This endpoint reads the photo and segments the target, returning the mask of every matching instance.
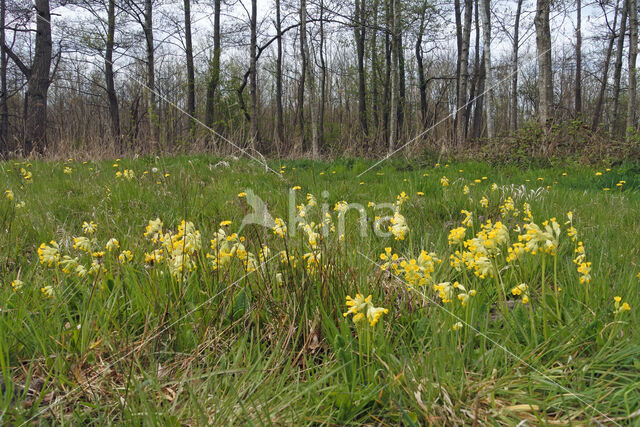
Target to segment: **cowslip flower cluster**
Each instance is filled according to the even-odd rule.
[[[351,314],[353,314],[353,322],[357,324],[366,319],[371,327],[376,325],[383,314],[388,314],[389,310],[382,307],[375,307],[372,303],[372,296],[370,295],[365,298],[362,294],[357,293],[355,299],[348,295],[346,298],[346,304],[348,308],[347,312],[343,313],[343,316],[346,317]]]
[[[619,314],[626,311],[630,311],[631,309],[630,305],[626,302],[622,302],[622,298],[619,296],[615,296],[614,299],[614,312],[615,314]]]

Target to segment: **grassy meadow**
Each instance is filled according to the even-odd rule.
[[[407,425],[515,425],[524,420],[533,425],[640,424],[640,168],[634,164],[596,168],[579,166],[523,169],[479,163],[424,164],[387,161],[367,172],[372,162],[358,160],[269,162],[268,168],[253,161],[193,156],[84,162],[0,162],[0,419],[9,424],[280,425],[330,424]]]

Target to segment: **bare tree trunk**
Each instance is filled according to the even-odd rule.
[[[386,16],[385,29],[386,27],[384,44],[385,52],[385,77],[383,89],[383,121],[384,139],[388,149],[389,143],[389,138],[391,127],[391,108],[392,94],[391,96],[393,82],[392,71],[393,67],[392,62],[392,51],[391,34],[393,30],[393,19],[392,15],[393,11],[393,0],[385,0],[385,14]]]
[[[187,72],[187,111],[190,116],[189,120],[190,124],[190,131],[191,139],[195,137],[196,124],[195,119],[195,112],[196,108],[195,103],[195,76],[193,54],[190,5],[192,0],[184,0],[184,12],[185,16],[184,20],[185,30],[185,48]]]
[[[151,136],[156,144],[158,141],[158,123],[156,99],[155,84],[155,51],[153,29],[153,11],[152,0],[145,0],[144,27],[144,32],[146,43],[146,50],[147,80],[147,84],[149,92],[149,113]]]
[[[121,153],[124,151],[123,142],[120,127],[119,108],[117,94],[115,88],[113,65],[113,56],[115,37],[115,12],[116,0],[109,0],[108,4],[107,19],[107,35],[105,49],[105,75],[106,89],[109,106],[112,136],[116,145]]]
[[[309,102],[311,110],[311,146],[312,158],[317,159],[319,154],[318,131],[318,101],[316,98],[316,85],[315,68],[309,45],[306,34],[304,38],[304,43],[302,47],[304,51],[304,55],[307,61],[306,70],[307,68],[307,76],[309,95]],[[301,32],[306,32],[306,0],[301,0]]]
[[[628,12],[629,16],[629,26],[630,32],[629,41],[630,45],[629,50],[629,96],[626,127],[628,140],[630,138],[632,133],[635,132],[637,124],[636,121],[636,85],[637,80],[636,76],[637,72],[636,66],[636,62],[638,50],[638,28],[637,5],[637,0],[628,0],[629,4],[629,8]]]
[[[52,44],[49,0],[35,0],[37,18],[35,48],[32,65],[28,73],[28,86],[26,98],[25,135],[25,154],[29,154],[34,151],[42,154],[47,147],[46,131],[47,127],[47,94],[51,82],[49,76],[52,58]]]
[[[396,27],[397,39],[397,45],[396,49],[398,58],[398,134],[401,135],[404,129],[405,106],[406,100],[406,82],[405,65],[402,30],[399,17],[401,13],[401,8],[402,2],[396,2],[397,11],[393,12],[398,15],[398,22]]]
[[[464,26],[461,44],[461,50],[459,58],[460,77],[458,94],[457,99],[457,145],[461,146],[465,143],[467,127],[467,111],[466,107],[467,99],[467,88],[469,77],[468,63],[471,28],[473,5],[473,0],[465,0]]]
[[[254,149],[259,138],[258,131],[258,107],[257,84],[257,11],[257,0],[251,0],[250,45],[250,86],[251,108],[252,113],[250,123],[251,132],[250,139],[250,146]]]
[[[581,22],[581,0],[576,0],[576,18],[577,22],[576,29],[576,44],[575,48],[576,64],[575,87],[575,95],[574,97],[575,111],[577,115],[582,114],[582,45]]]
[[[481,17],[483,29],[483,50],[485,74],[485,85],[486,89],[485,98],[486,107],[485,108],[486,113],[487,135],[488,139],[493,139],[495,135],[494,124],[493,99],[491,60],[490,46],[491,42],[490,11],[490,0],[483,0],[481,7]]]
[[[391,73],[391,108],[389,122],[390,120],[390,128],[388,148],[389,153],[393,152],[396,142],[398,134],[398,67],[399,57],[398,52],[399,50],[397,33],[399,25],[398,8],[398,0],[389,0],[390,6],[391,20],[392,53],[390,75]]]
[[[7,77],[7,55],[5,49],[5,28],[6,6],[6,0],[0,0],[0,84],[0,158],[6,157],[9,151],[8,128],[9,123],[8,108]]]
[[[604,103],[604,99],[607,85],[608,75],[613,48],[615,42],[618,13],[618,6],[619,2],[617,0],[615,7],[613,25],[611,28],[611,33],[609,37],[609,41],[605,56],[605,60],[603,66],[602,82],[601,83],[600,88],[594,109],[594,112],[592,122],[592,130],[596,131],[600,124],[602,116],[602,111]],[[606,12],[603,5],[603,10],[606,20]]]
[[[222,0],[215,0],[214,7],[214,16],[213,57],[209,68],[209,72],[207,84],[205,114],[205,124],[212,129],[214,127],[215,113],[215,100],[220,78],[220,66],[221,46],[220,25],[221,3]]]
[[[372,102],[372,114],[374,126],[373,138],[369,140],[376,140],[380,122],[378,105],[379,101],[379,90],[378,81],[379,73],[377,37],[378,15],[378,4],[379,0],[374,0],[373,7],[373,28],[371,34],[370,48],[371,56],[371,80]]]
[[[421,119],[422,129],[426,128],[427,118],[427,92],[426,94],[427,85],[424,73],[424,67],[422,45],[425,27],[425,19],[427,4],[425,0],[420,11],[420,21],[417,40],[416,38],[415,51],[418,76],[420,103]]]
[[[367,114],[366,103],[366,91],[365,82],[366,80],[364,63],[365,49],[365,0],[355,0],[355,10],[354,29],[357,55],[358,77],[358,104],[360,128],[363,135],[366,139],[368,136]]]
[[[319,24],[320,30],[320,41],[319,52],[321,72],[320,81],[320,101],[318,135],[319,144],[323,146],[324,136],[324,124],[326,97],[326,82],[327,70],[325,58],[325,43],[324,20],[324,0],[320,0],[320,20]]]
[[[553,85],[552,66],[551,45],[550,24],[549,20],[550,10],[550,0],[537,0],[537,8],[534,21],[536,30],[536,39],[538,66],[539,70],[538,82],[539,104],[538,114],[540,123],[545,129],[549,129],[549,125],[552,119],[553,101]]]
[[[484,73],[484,66],[480,65],[484,63],[484,55],[480,61],[480,37],[479,5],[479,0],[475,0],[474,17],[475,34],[474,41],[475,45],[474,54],[473,77],[470,79],[469,94],[466,109],[466,128],[469,129],[469,122],[471,122],[471,138],[476,139],[480,138],[483,109],[483,101]]]
[[[512,69],[511,100],[510,129],[512,134],[516,132],[518,127],[518,61],[519,39],[519,29],[522,6],[523,0],[517,0],[517,6],[514,27],[514,31],[512,53]]]
[[[276,74],[276,141],[278,148],[284,143],[284,122],[283,105],[282,101],[283,93],[282,65],[283,55],[281,10],[280,0],[276,0],[276,21],[277,43]]]
[[[626,29],[628,14],[628,0],[623,0],[623,5],[620,24],[620,30],[618,34],[618,38],[615,64],[614,69],[614,86],[613,101],[612,116],[610,122],[610,133],[613,137],[617,134],[618,122],[620,88],[623,62],[624,38],[626,33]]]
[[[298,119],[300,131],[300,140],[301,150],[304,150],[306,146],[306,142],[304,112],[305,88],[305,83],[307,71],[307,59],[305,50],[306,42],[306,0],[301,0],[300,11],[300,43],[301,67],[298,91],[298,103],[297,107],[298,113]]]

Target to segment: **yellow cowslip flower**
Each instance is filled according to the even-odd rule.
[[[78,258],[73,258],[69,255],[65,255],[59,263],[59,264],[62,268],[62,271],[66,274],[70,274],[78,265]]]
[[[14,292],[16,292],[20,291],[24,284],[24,282],[23,281],[19,279],[14,279],[16,280],[12,281],[11,286]]]
[[[108,240],[105,246],[106,250],[107,250],[110,252],[120,247],[119,241],[117,239],[113,238],[112,238]]]
[[[466,185],[464,185],[463,189],[463,193],[464,195],[468,195],[470,191],[469,187]]]
[[[51,241],[49,246],[44,243],[42,243],[38,249],[38,253],[41,264],[47,264],[50,268],[57,263],[60,257],[59,246],[57,242]]]
[[[457,322],[453,325],[452,326],[452,330],[455,331],[459,330],[463,328],[463,326],[462,322]]]
[[[348,204],[346,201],[342,200],[343,201],[338,201],[334,206],[334,211],[338,212],[338,215],[344,215],[348,209]]]
[[[131,262],[133,258],[133,255],[131,251],[129,250],[124,250],[126,251],[122,251],[118,258],[119,261],[124,264],[128,262]]]
[[[488,199],[486,197],[482,197],[480,201],[479,202],[480,206],[484,208],[487,208],[489,203]]]
[[[242,198],[246,197],[246,193],[245,192],[241,192],[237,194],[237,196],[238,198]]]
[[[448,303],[452,301],[454,295],[454,291],[455,287],[449,282],[444,282],[433,285],[434,289],[438,294],[439,298],[441,299],[443,303]]]
[[[614,313],[617,314],[627,311],[631,310],[630,306],[627,301],[621,304],[622,298],[619,296],[615,296],[614,299]]]
[[[426,194],[423,192],[419,191],[415,194],[418,196],[423,196]]]
[[[64,174],[72,174],[72,168],[67,166],[67,167],[64,168],[63,171]]]
[[[367,319],[371,327],[375,326],[383,314],[387,314],[389,310],[385,308],[373,306],[371,301],[372,297],[371,295],[365,298],[362,294],[357,293],[355,299],[349,296],[346,297],[346,304],[349,309],[342,315],[346,317],[350,314],[354,315],[352,320],[356,324],[362,320]]]
[[[52,297],[54,294],[54,290],[52,286],[51,285],[47,285],[43,287],[42,286],[41,291],[45,297]]]
[[[468,227],[473,227],[473,221],[472,212],[470,212],[466,210],[462,209],[464,210],[461,210],[461,213],[465,215],[465,219],[463,219],[462,224]]]
[[[523,283],[513,288],[512,288],[511,292],[513,294],[511,295],[518,296],[522,294],[528,290],[528,286],[525,284]]]
[[[293,187],[292,186],[292,191],[296,191],[301,189],[301,187],[297,185]]]
[[[602,172],[596,172],[595,175],[597,176],[601,176],[602,174]]]
[[[397,197],[397,199],[396,206],[400,206],[409,199],[409,197],[403,190]]]
[[[88,272],[86,268],[82,265],[80,265],[80,264],[76,266],[75,271],[78,276],[78,277],[82,278],[85,277]]]
[[[639,280],[640,278],[640,274],[639,272],[636,276]]]
[[[448,237],[449,243],[450,245],[454,245],[461,244],[464,240],[466,231],[466,227],[459,227],[451,230]]]
[[[443,176],[440,180],[441,185],[444,187],[450,186],[449,185],[449,181],[447,177],[445,176]]]
[[[491,187],[491,191],[497,191],[498,189],[498,185],[495,183],[493,183]]]
[[[228,220],[223,220],[225,221],[221,221],[219,225],[222,227],[231,225],[232,223],[232,221]]]
[[[14,199],[14,194],[12,190],[8,189],[5,192],[5,198],[11,201],[15,200]]]
[[[155,244],[162,236],[162,229],[163,225],[162,221],[158,218],[155,220],[149,220],[146,230],[144,234],[145,237],[150,237]]]
[[[95,233],[98,227],[96,223],[94,221],[90,221],[88,222],[84,221],[82,225],[83,232],[86,234],[91,234]]]
[[[286,236],[287,232],[287,227],[284,221],[280,218],[275,218],[274,220],[275,224],[273,228],[273,232],[280,237],[283,238]]]
[[[77,250],[80,250],[85,252],[90,253],[92,249],[92,242],[88,237],[84,236],[74,237],[74,243],[73,248]]]
[[[407,226],[405,217],[400,214],[399,211],[396,211],[390,221],[392,225],[388,227],[389,231],[395,236],[395,240],[404,240],[405,236],[409,231],[409,227]]]

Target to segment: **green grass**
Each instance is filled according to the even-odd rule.
[[[359,177],[373,163],[350,159],[329,163],[304,161],[270,162],[271,172],[253,162],[228,160],[228,167],[209,157],[179,157],[97,162],[67,162],[0,163],[0,192],[11,189],[15,200],[0,199],[0,368],[5,391],[0,397],[0,419],[7,423],[140,424],[470,424],[474,422],[513,425],[525,419],[534,424],[639,423],[640,408],[639,247],[640,178],[638,165],[622,165],[611,170],[576,167],[523,170],[474,162],[425,166],[389,161]],[[511,195],[518,210],[528,201],[536,225],[555,216],[562,228],[556,256],[527,254],[516,264],[505,263],[506,244],[494,258],[500,272],[481,280],[465,269],[459,272],[449,265],[448,231],[461,225],[463,208],[473,212],[475,232],[485,220],[502,221],[510,231],[510,243],[516,242],[523,215],[502,218],[499,207]],[[238,193],[250,190],[267,203],[270,214],[288,222],[289,189],[298,185],[296,204],[306,203],[305,194],[314,193],[320,206],[309,210],[308,221],[320,221],[324,203],[338,225],[335,202],[361,203],[366,213],[365,234],[360,233],[357,210],[347,212],[344,240],[332,232],[319,243],[320,263],[312,272],[305,268],[309,244],[302,229],[284,240],[258,224],[241,227],[243,217],[252,210]],[[149,219],[162,218],[165,231],[175,232],[183,219],[193,222],[202,237],[202,248],[192,255],[197,269],[173,276],[164,261],[145,265],[144,254],[159,246],[143,235]],[[444,304],[431,284],[408,289],[405,276],[379,270],[380,255],[388,246],[403,259],[417,258],[423,248],[443,259],[432,274],[433,283],[457,281],[477,293],[464,308],[456,297]],[[59,243],[61,255],[71,255],[88,269],[92,256],[73,249],[74,237],[83,235],[83,221],[98,223],[94,250],[103,250],[108,239],[117,238],[121,248],[100,258],[104,271],[82,277],[39,263],[37,247],[52,240]],[[245,249],[255,255],[263,243],[272,250],[255,271],[247,271],[236,253],[229,264],[213,270],[210,242],[223,219],[234,221],[226,230],[243,235]],[[367,202],[392,203],[403,190],[410,198],[400,207],[410,229],[404,241],[374,234],[374,217],[391,211],[375,211]],[[374,327],[345,318],[345,297],[371,293],[373,304],[389,309]],[[566,211],[573,211],[573,224],[592,264],[591,283],[581,284],[573,261],[575,244],[566,233]],[[509,291],[522,282],[528,284],[531,303],[525,305]],[[614,295],[629,303],[631,310],[614,314]],[[134,261],[122,264],[116,259],[121,250],[131,250]],[[134,180],[116,179],[115,171],[134,170]],[[296,263],[281,263],[280,250],[286,250]],[[17,278],[25,283],[18,292],[10,284]],[[40,289],[50,285],[55,293],[48,298]],[[33,174],[29,183],[22,177],[21,167]],[[439,179],[446,174],[451,184],[443,189]],[[487,209],[477,204],[484,195],[490,200]],[[454,332],[451,327],[460,320],[464,324]]]

